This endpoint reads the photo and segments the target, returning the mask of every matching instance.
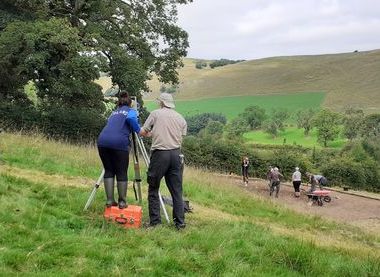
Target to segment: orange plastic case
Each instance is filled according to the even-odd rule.
[[[139,228],[141,227],[142,219],[142,207],[133,205],[128,205],[128,207],[124,209],[119,209],[117,206],[113,206],[109,208],[105,207],[104,215],[105,219],[114,221],[121,225],[125,228]]]

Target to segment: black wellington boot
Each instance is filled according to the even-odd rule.
[[[123,209],[127,207],[126,199],[127,189],[127,181],[118,181],[117,184],[118,193],[119,197],[118,200],[118,204],[120,209]]]
[[[107,201],[106,199],[106,205],[107,207],[116,206],[117,204],[114,198],[114,178],[104,178],[104,184]]]

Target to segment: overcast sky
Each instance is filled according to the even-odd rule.
[[[309,54],[335,53],[380,49],[380,0],[195,0],[191,4],[180,6],[179,11],[179,25],[189,33],[190,46],[187,57],[210,59],[226,58],[235,59],[252,59],[275,56]]]

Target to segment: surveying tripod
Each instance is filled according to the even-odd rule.
[[[142,182],[141,178],[139,160],[139,153],[138,148],[144,160],[147,169],[149,167],[150,161],[149,156],[146,150],[142,140],[137,134],[133,132],[131,136],[132,136],[132,148],[134,165],[134,169],[135,177],[133,181],[133,187],[135,195],[136,201],[137,199],[140,205],[142,204],[141,182]],[[95,198],[96,192],[100,185],[104,177],[105,170],[103,169],[97,181],[94,186],[86,203],[83,211],[87,210]],[[160,192],[159,193],[159,199],[161,207],[164,213],[166,219],[168,223],[170,222],[169,217]],[[137,192],[136,190],[137,187]]]

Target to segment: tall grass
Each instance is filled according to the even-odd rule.
[[[12,134],[6,133],[0,133],[0,157],[2,161],[21,168],[34,169],[40,170],[50,174],[60,174],[68,176],[84,176],[93,178],[100,174],[101,164],[96,149],[93,145],[83,146],[74,145],[47,139],[38,134],[34,135],[24,135],[21,133]]]
[[[218,275],[229,276],[315,276],[319,275],[374,276],[380,272],[380,236],[363,233],[360,229],[326,221],[316,217],[305,217],[275,205],[228,184],[224,179],[203,171],[186,168],[184,187],[185,195],[194,206],[194,213],[186,215],[188,226],[182,233],[166,223],[155,229],[124,230],[115,225],[104,222],[102,218],[104,194],[100,189],[95,201],[88,212],[82,212],[90,188],[61,186],[50,183],[51,179],[37,178],[30,179],[20,178],[14,171],[0,173],[0,269],[0,275],[28,274],[32,275],[95,276],[112,275],[164,276],[214,276]],[[2,134],[0,148],[3,167],[31,168],[36,172],[53,173],[72,178],[88,170],[84,175],[90,178],[98,175],[98,166],[96,149],[55,143],[40,137],[26,138],[18,135]],[[144,220],[147,220],[147,204],[144,199]],[[59,167],[60,162],[69,161],[67,165]],[[51,161],[57,164],[53,167],[47,166]],[[41,162],[45,154],[47,159],[45,163]],[[33,145],[34,151],[27,151]]]

